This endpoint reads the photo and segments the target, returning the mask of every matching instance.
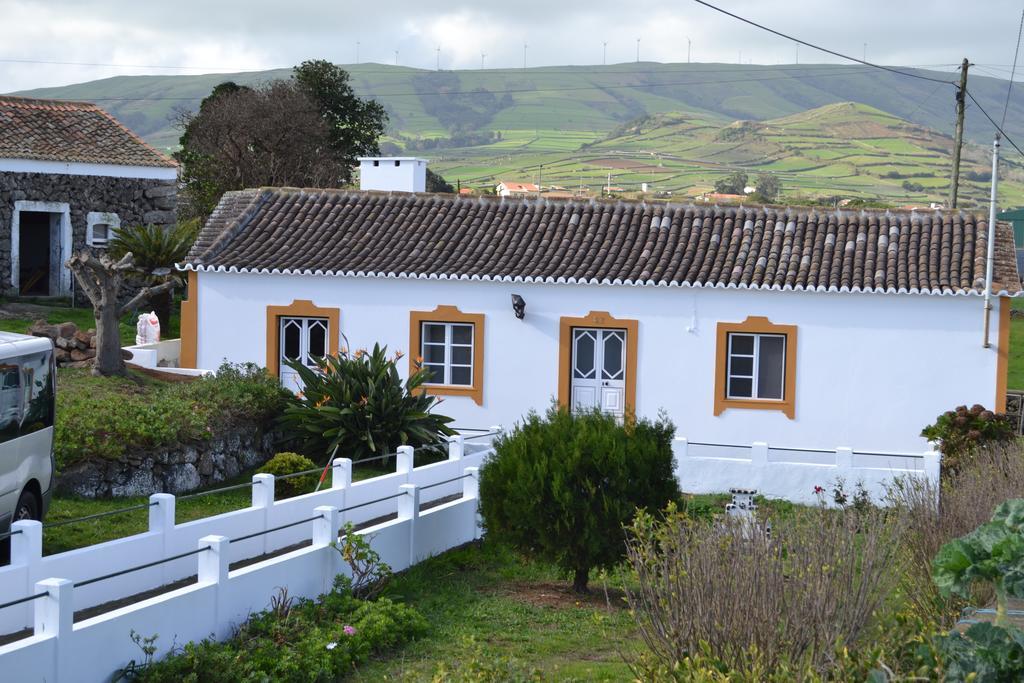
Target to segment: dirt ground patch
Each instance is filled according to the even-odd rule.
[[[620,589],[608,587],[606,595],[604,587],[597,583],[591,582],[589,594],[581,595],[573,592],[570,583],[546,582],[527,582],[517,581],[494,587],[493,593],[503,595],[537,607],[566,608],[593,608],[621,610],[627,608],[624,592]]]

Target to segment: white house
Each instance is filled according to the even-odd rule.
[[[189,294],[182,311],[182,360],[185,367],[214,368],[224,360],[257,362],[296,387],[281,359],[311,357],[381,343],[432,370],[435,380],[428,390],[445,398],[440,408],[461,426],[511,425],[529,410],[545,410],[553,401],[651,417],[663,408],[688,438],[729,444],[762,441],[809,448],[854,444],[861,448],[926,450],[919,431],[943,411],[962,403],[1004,408],[1010,302],[1021,291],[1009,225],[998,223],[989,346],[983,340],[983,298],[987,228],[984,220],[966,213],[857,212],[588,201],[557,201],[328,190],[256,189],[225,194],[182,267],[189,274]]]
[[[494,189],[497,196],[504,197],[520,197],[535,196],[540,192],[540,188],[535,183],[523,183],[507,181],[499,181]]]

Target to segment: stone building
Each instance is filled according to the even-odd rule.
[[[45,296],[70,296],[73,292],[73,278],[64,264],[73,252],[87,246],[102,250],[120,226],[147,223],[170,226],[176,219],[177,165],[173,160],[154,149],[96,105],[89,103],[0,96],[0,295]]]

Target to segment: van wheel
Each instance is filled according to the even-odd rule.
[[[18,501],[12,521],[33,520],[39,520],[41,515],[39,499],[32,492],[25,490],[21,495]]]

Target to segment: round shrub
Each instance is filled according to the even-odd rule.
[[[488,537],[554,563],[573,576],[573,588],[585,593],[591,568],[609,568],[622,561],[626,550],[624,526],[632,520],[638,509],[660,509],[680,495],[673,469],[672,441],[675,427],[662,415],[657,422],[628,419],[624,425],[599,411],[577,414],[553,407],[543,418],[532,412],[519,427],[496,442],[496,452],[481,469],[480,493],[481,512]]]
[[[962,405],[939,416],[934,424],[925,427],[920,435],[937,443],[942,454],[943,473],[948,475],[959,471],[965,460],[980,448],[988,445],[1012,440],[1015,436],[1013,426],[1007,416],[989,411],[978,403],[969,408]]]
[[[262,473],[271,474],[277,477],[315,469],[317,465],[307,457],[291,452],[283,452],[277,454],[259,469]],[[275,493],[277,497],[286,498],[306,493],[312,492],[318,481],[318,476],[313,474],[275,481]]]

